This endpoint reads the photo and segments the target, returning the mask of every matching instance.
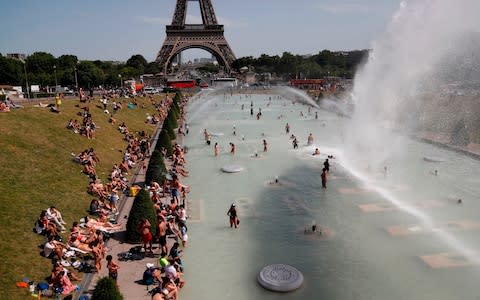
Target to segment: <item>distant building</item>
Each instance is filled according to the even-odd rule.
[[[238,80],[235,78],[215,78],[217,79],[212,79],[211,85],[214,87],[236,87],[238,84]]]
[[[323,90],[326,88],[327,84],[327,80],[323,79],[293,79],[295,80],[290,80],[290,85],[293,87],[304,90]]]
[[[195,58],[194,61],[195,64],[217,64],[217,61],[215,57],[213,56],[210,58]]]
[[[17,53],[7,53],[6,56],[8,58],[19,60],[25,60],[27,56],[25,55],[27,54]]]

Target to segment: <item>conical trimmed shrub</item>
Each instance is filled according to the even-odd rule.
[[[151,224],[150,228],[152,235],[156,235],[157,228],[157,224],[156,213],[148,191],[141,189],[135,198],[133,203],[127,223],[126,237],[128,242],[133,243],[137,243],[141,241],[141,234],[138,230],[138,226],[143,218],[147,218]]]
[[[167,151],[167,156],[171,156],[173,153],[173,149],[170,136],[168,132],[165,128],[165,123],[164,125],[164,129],[162,129],[157,142],[157,149],[160,149],[161,147],[165,147]]]
[[[170,119],[172,118],[167,117],[164,122],[163,125],[163,129],[161,130],[165,130],[168,134],[171,141],[172,140],[176,139],[176,136],[174,128],[175,128],[172,123],[173,121]]]
[[[165,176],[167,172],[166,167],[164,163],[164,159],[160,151],[156,150],[155,150],[152,155],[150,159],[149,163],[145,177],[145,180],[146,184],[150,184],[151,180],[162,184],[165,179]]]
[[[103,277],[97,281],[96,285],[92,294],[92,300],[123,300],[123,297],[119,290],[117,285],[115,281],[111,278],[107,277]]]

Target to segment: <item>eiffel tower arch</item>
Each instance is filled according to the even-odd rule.
[[[176,55],[187,49],[198,48],[209,52],[217,58],[217,62],[225,68],[226,72],[230,72],[232,62],[236,59],[234,54],[224,36],[224,26],[218,23],[211,0],[177,0],[176,6],[171,25],[166,25],[166,38],[160,51],[158,52],[156,60],[161,66],[165,75],[166,75],[173,59]],[[187,12],[187,4],[192,1],[198,1],[199,3],[202,20],[202,24],[185,24]]]

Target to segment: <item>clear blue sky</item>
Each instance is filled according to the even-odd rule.
[[[124,61],[134,54],[141,54],[149,61],[153,61],[165,38],[165,25],[171,22],[176,0],[170,0],[94,0],[71,1],[59,0],[0,0],[0,52],[4,55],[10,52],[31,54],[36,51],[45,51],[57,56],[64,54],[73,54],[83,59],[117,60]],[[297,54],[314,54],[323,49],[338,50],[366,49],[370,47],[370,42],[382,32],[394,12],[399,6],[400,0],[212,0],[219,23],[225,24],[225,35],[237,57],[248,56],[258,56],[263,53],[271,55],[280,54],[287,51]],[[197,2],[191,2],[190,8],[187,12],[190,23],[200,23],[200,15]],[[186,57],[193,56],[209,57],[207,53],[198,50],[186,53]]]

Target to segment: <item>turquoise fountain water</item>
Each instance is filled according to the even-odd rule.
[[[477,290],[478,261],[465,254],[480,247],[480,240],[477,236],[480,229],[479,204],[475,197],[480,193],[480,162],[464,156],[389,132],[408,149],[391,159],[385,159],[380,166],[371,162],[369,156],[345,154],[343,132],[349,127],[347,120],[329,112],[292,102],[299,97],[284,98],[285,94],[234,94],[218,91],[196,98],[187,115],[190,131],[184,142],[189,149],[187,158],[190,177],[183,179],[192,189],[188,197],[190,209],[189,230],[190,241],[184,257],[186,285],[182,292],[184,299],[228,298],[233,299],[361,299],[476,299],[480,294]],[[287,263],[300,270],[305,278],[304,286],[290,294],[279,294],[266,291],[256,283],[257,274],[267,264]],[[239,229],[230,229],[226,213],[232,202],[237,205],[241,222]],[[326,190],[321,188],[320,173],[327,155],[333,155]],[[243,172],[228,174],[220,171],[225,164],[243,166]],[[203,138],[203,129],[224,134],[212,138],[212,145],[207,146]],[[299,140],[299,149],[293,149],[290,136],[293,132]],[[214,157],[213,145],[216,141],[221,147],[221,155]],[[442,158],[443,162],[424,161],[425,156]],[[236,145],[236,155],[229,154],[229,142]],[[314,136],[313,145],[306,145],[309,132]],[[316,224],[322,234],[310,232],[312,224]],[[268,142],[268,152],[263,152],[263,138]],[[287,121],[291,127],[290,135],[284,131]],[[259,121],[254,117],[259,109],[263,112]],[[429,217],[429,226],[424,225],[423,214]],[[320,149],[321,155],[313,156],[316,147]],[[250,106],[253,101],[254,116],[250,116]],[[449,237],[455,238],[454,244],[449,242]],[[390,198],[402,201],[400,205]]]

